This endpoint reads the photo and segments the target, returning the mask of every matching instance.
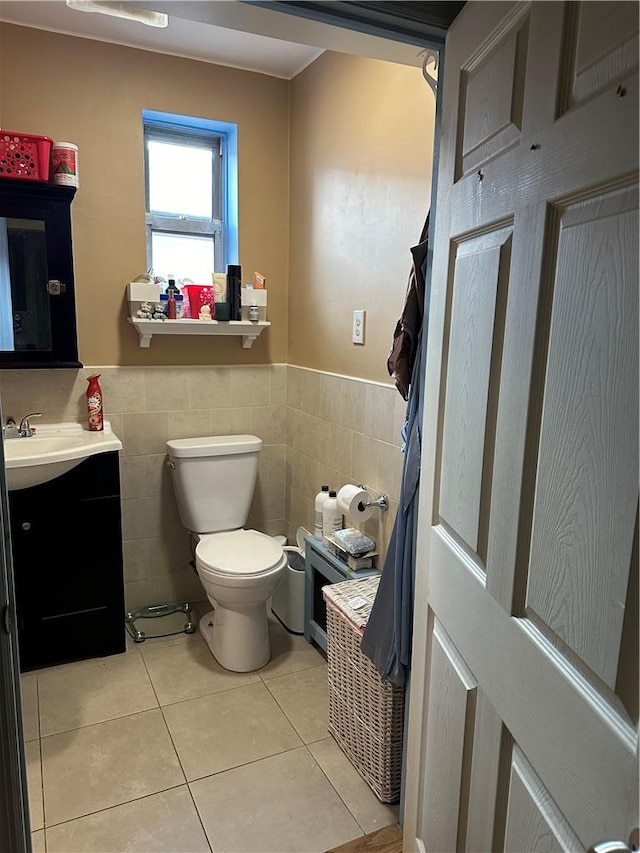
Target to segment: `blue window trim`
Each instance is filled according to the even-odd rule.
[[[238,125],[233,123],[143,109],[142,114],[143,122],[161,126],[214,133],[220,136],[225,172],[224,176],[222,206],[224,234],[224,265],[239,264],[238,214]]]

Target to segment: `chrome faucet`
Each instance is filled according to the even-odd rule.
[[[4,438],[7,439],[23,437],[30,437],[34,435],[36,431],[35,427],[31,427],[30,418],[42,416],[41,412],[32,412],[23,417],[18,427],[14,418],[8,417],[5,425],[3,429]]]

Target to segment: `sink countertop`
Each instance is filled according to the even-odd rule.
[[[49,481],[72,469],[90,456],[102,453],[122,450],[122,443],[112,430],[109,422],[105,421],[103,431],[91,431],[77,423],[54,423],[37,425],[34,436],[5,439],[3,445],[8,490],[13,490],[26,488]]]
[[[104,452],[122,450],[123,444],[112,430],[109,422],[105,421],[103,431],[91,431],[77,423],[64,423],[38,424],[34,436],[5,439],[4,444],[5,463],[7,468],[23,467],[31,465],[35,462],[54,462],[63,459],[77,459]]]

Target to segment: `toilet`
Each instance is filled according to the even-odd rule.
[[[282,546],[273,538],[257,531],[244,529],[256,484],[261,438],[249,435],[228,435],[172,440],[166,442],[172,479],[182,524],[196,536],[195,559],[197,573],[214,610],[204,615],[200,621],[200,630],[213,655],[224,668],[238,672],[254,671],[265,665],[271,658],[267,617],[267,602],[283,577],[288,562]]]

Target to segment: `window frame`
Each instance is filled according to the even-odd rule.
[[[143,151],[145,190],[145,218],[147,267],[152,269],[152,239],[154,233],[182,236],[209,237],[213,238],[214,272],[224,272],[229,256],[226,239],[229,223],[225,219],[225,212],[229,212],[229,205],[224,202],[229,196],[227,185],[228,175],[225,167],[227,142],[226,135],[213,129],[193,126],[194,120],[175,115],[170,122],[149,118],[144,111],[143,116]],[[212,151],[212,218],[167,213],[155,213],[150,210],[150,186],[148,142],[153,140],[202,148]]]

